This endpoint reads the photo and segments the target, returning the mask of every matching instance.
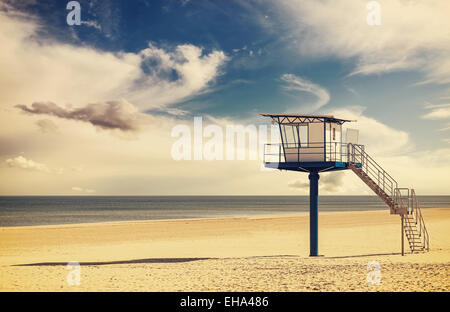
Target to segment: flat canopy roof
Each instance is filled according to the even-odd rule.
[[[351,122],[356,120],[351,120],[336,118],[331,115],[320,115],[298,114],[279,114],[263,113],[259,113],[260,116],[270,117],[275,120],[280,124],[294,124],[298,123],[317,122],[332,122],[341,124],[345,122]]]

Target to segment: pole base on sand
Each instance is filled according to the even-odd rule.
[[[314,257],[318,256],[318,185],[319,175],[318,171],[311,171],[309,175],[310,185],[310,257]]]

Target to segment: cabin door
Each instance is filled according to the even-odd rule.
[[[324,133],[325,135],[324,123],[308,123],[308,141],[305,147],[303,147],[304,145],[300,148],[300,162],[324,162]]]

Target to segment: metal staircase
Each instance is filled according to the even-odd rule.
[[[365,152],[364,146],[350,143],[347,145],[348,167],[368,185],[390,208],[390,213],[400,215],[402,224],[402,231],[407,238],[411,253],[429,251],[429,236],[421,212],[417,198],[413,189],[403,188],[398,188],[397,182],[378,164]],[[403,234],[402,235],[402,247],[403,245]]]

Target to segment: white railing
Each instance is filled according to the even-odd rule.
[[[348,155],[348,143],[340,142],[310,142],[306,143],[287,143],[265,144],[264,149],[264,162],[280,163],[289,162],[321,161],[333,161],[346,162],[355,157],[359,157],[359,155]],[[357,145],[363,149],[363,145]],[[353,152],[357,152],[355,149]]]

